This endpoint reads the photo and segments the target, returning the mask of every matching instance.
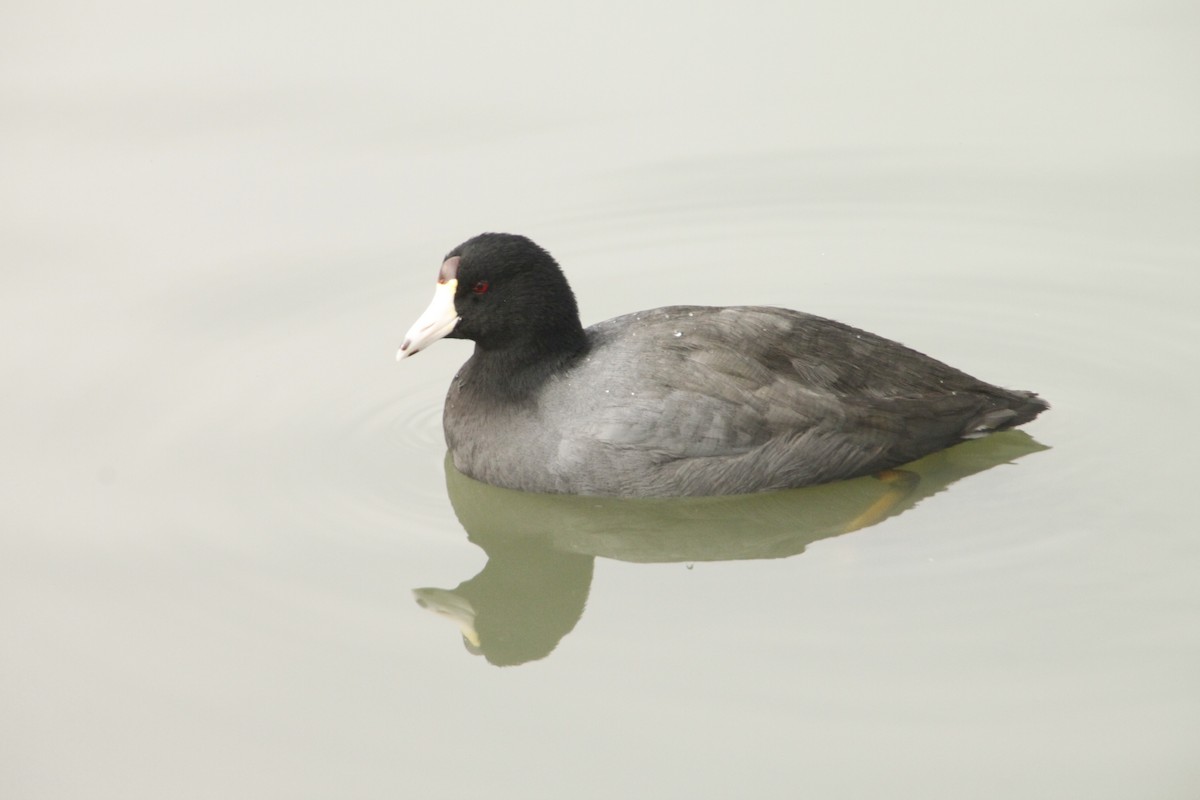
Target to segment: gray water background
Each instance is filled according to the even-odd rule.
[[[593,797],[1192,798],[1200,794],[1200,541],[1192,512],[1200,321],[1200,11],[1185,2],[551,4],[121,3],[10,3],[0,14],[0,308],[4,390],[0,398],[0,795],[9,798]],[[899,340],[996,383],[1040,391],[1055,407],[1026,430],[1043,449],[965,478],[875,526],[813,542],[800,555],[723,560],[614,557],[610,543],[561,544],[599,550],[579,618],[549,654],[503,669],[464,648],[457,628],[414,602],[413,589],[457,586],[486,565],[448,498],[440,426],[441,396],[470,345],[447,341],[398,366],[392,359],[403,332],[428,301],[443,253],[482,229],[527,233],[561,260],[589,324],[627,311],[677,303],[784,305],[830,316]]]

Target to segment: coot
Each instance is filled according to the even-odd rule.
[[[452,249],[442,264],[433,301],[409,330],[396,358],[410,357],[444,336],[474,340],[475,351],[453,379],[444,408],[444,433],[457,470],[487,484],[533,492],[636,497],[739,494],[805,486],[864,475],[894,467],[962,441],[1029,422],[1049,405],[1035,394],[993,386],[895,342],[832,320],[782,308],[673,306],[625,315],[583,329],[573,293],[554,258],[525,236],[486,232]]]

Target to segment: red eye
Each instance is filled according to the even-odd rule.
[[[478,294],[482,294],[488,291],[489,285],[488,281],[478,281],[472,288],[473,293]]]

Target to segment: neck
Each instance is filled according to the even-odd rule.
[[[477,343],[472,357],[465,366],[464,375],[470,385],[487,387],[488,393],[517,403],[531,398],[544,383],[556,374],[567,368],[587,351],[588,343],[582,327],[569,331],[559,331],[552,334],[543,332],[538,337],[511,342],[499,347],[485,347]]]

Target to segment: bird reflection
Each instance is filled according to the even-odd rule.
[[[960,479],[1047,448],[1022,431],[1009,431],[964,443],[879,475],[775,493],[701,498],[655,498],[629,499],[524,493],[483,484],[457,472],[448,457],[445,462],[447,489],[454,511],[472,541],[489,555],[482,572],[451,590],[431,588],[414,589],[417,604],[452,621],[461,632],[465,648],[499,666],[520,664],[546,657],[580,620],[589,594],[595,557],[642,563],[693,562],[785,558],[799,554],[812,542],[868,527],[907,510]]]

